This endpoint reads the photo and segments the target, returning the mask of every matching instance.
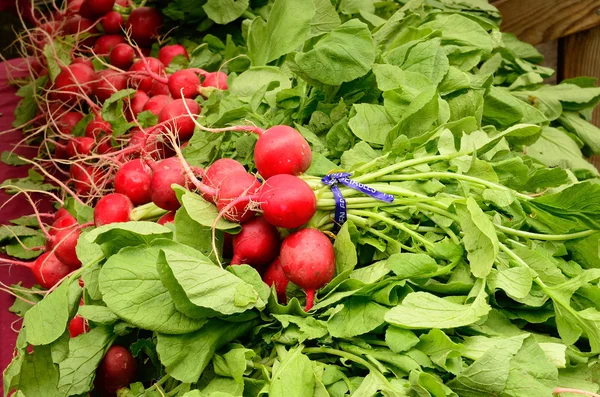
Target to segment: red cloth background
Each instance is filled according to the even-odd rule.
[[[11,129],[14,120],[13,113],[20,99],[16,95],[16,88],[9,85],[9,73],[12,78],[28,75],[21,59],[0,63],[0,132]],[[21,325],[18,317],[7,310],[15,302],[12,296],[0,290],[0,371],[3,371],[12,359],[15,342],[17,334],[12,328],[19,329]],[[12,197],[7,195],[0,190],[0,224],[7,224],[10,219],[14,219],[32,213],[31,206],[24,197],[18,197],[8,201]],[[24,286],[31,287],[35,282],[29,268],[17,266],[0,266],[0,281],[6,285],[12,285],[22,281]],[[27,176],[28,167],[24,166],[15,167],[6,165],[0,161],[0,182],[7,179]],[[22,138],[21,131],[15,131],[8,133],[1,133],[0,138],[0,152],[13,150],[15,146]],[[37,152],[33,149],[18,148],[15,152],[21,155],[32,157]],[[45,199],[39,207],[42,212],[48,212],[52,205]],[[35,201],[42,199],[42,197],[34,196]],[[2,384],[2,379],[0,379],[0,387]]]

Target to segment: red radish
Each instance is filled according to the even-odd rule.
[[[164,95],[169,95],[169,89],[168,85],[162,82],[155,80],[152,85],[152,87],[149,92],[150,97],[151,96]]]
[[[90,154],[95,146],[96,142],[93,138],[85,137],[77,137],[71,139],[67,145],[66,150],[68,155],[72,158],[76,158],[82,156],[86,156]]]
[[[180,163],[177,158],[170,158],[162,161],[153,167],[153,171],[150,189],[152,202],[161,208],[170,211],[176,211],[181,205],[177,198],[175,191],[170,186],[176,184],[186,187],[186,178],[184,174]]]
[[[202,87],[213,87],[222,90],[227,90],[228,88],[227,80],[228,76],[223,72],[217,71],[219,72],[213,72],[206,75],[204,80],[202,83]]]
[[[175,99],[163,108],[159,116],[159,123],[167,121],[171,121],[171,124],[180,140],[183,141],[190,139],[192,137],[195,126],[194,120],[190,117],[184,104],[184,99]],[[193,116],[197,117],[200,113],[201,109],[198,103],[190,99],[185,99],[185,103]]]
[[[79,315],[76,315],[69,323],[69,328],[68,326],[70,337],[74,338],[84,333],[88,332],[90,328],[89,327],[86,323],[85,319]]]
[[[130,85],[144,92],[148,92],[152,89],[154,78],[148,75],[144,60],[140,59],[133,64],[129,70],[134,73],[130,80]],[[158,75],[163,76],[166,74],[163,64],[158,59],[151,57],[144,58],[145,59],[151,72]]]
[[[76,248],[77,242],[81,233],[80,229],[65,229],[57,233],[51,245],[55,255],[62,263],[69,267],[70,270],[75,270],[81,267],[81,261],[77,258]]]
[[[88,58],[83,57],[80,57],[73,59],[72,64],[76,64],[78,63],[86,65],[91,69],[94,69],[94,66],[92,60]]]
[[[140,159],[135,159],[124,164],[116,173],[114,182],[115,192],[123,194],[127,196],[131,200],[134,205],[142,205],[150,202],[151,200],[150,184],[152,179],[152,170]]]
[[[252,175],[245,172],[239,173],[233,173],[224,178],[217,192],[217,206],[220,211],[224,211],[226,207],[230,207],[224,214],[225,219],[235,222],[247,222],[255,216],[254,212],[247,208],[249,201],[260,187],[260,183],[258,179]],[[239,199],[244,197],[248,199],[245,201]]]
[[[166,105],[172,101],[170,97],[166,95],[156,95],[149,99],[144,106],[142,110],[145,111],[149,111],[158,116]]]
[[[169,65],[176,56],[183,56],[189,60],[189,56],[186,49],[182,45],[178,44],[170,45],[165,46],[160,49],[158,54],[158,58],[165,66],[169,66]]]
[[[86,32],[90,34],[97,34],[98,32],[97,28],[94,26],[94,22],[90,19],[81,17],[77,15],[70,18],[66,20],[64,27],[65,34],[70,35],[76,35],[81,33]],[[91,41],[93,45],[95,39]]]
[[[96,389],[102,393],[116,393],[118,389],[126,387],[136,379],[137,373],[137,362],[129,351],[124,347],[117,345],[113,345],[108,350],[99,365],[97,370],[94,384]]]
[[[98,73],[98,76],[92,87],[93,94],[102,102],[106,101],[112,95],[117,92],[127,88],[127,78],[124,74],[111,70],[104,70]]]
[[[78,224],[77,220],[69,213],[62,207],[55,215],[55,219],[48,231],[51,236],[54,236],[63,230],[72,229],[72,227]]]
[[[114,46],[111,50],[109,58],[111,65],[112,65],[123,70],[129,69],[132,65],[134,60],[135,54],[133,47],[126,43],[121,43]]]
[[[163,142],[159,140],[159,138],[155,133],[154,135],[146,133],[145,131],[134,128],[132,133],[130,137],[130,147],[136,147],[143,146],[143,150],[144,154],[150,155],[155,160],[166,157],[170,150]],[[142,153],[142,149],[139,149],[138,153]]]
[[[319,230],[308,228],[297,231],[285,238],[281,246],[280,257],[282,269],[286,277],[292,282],[306,291],[306,306],[305,311],[310,310],[313,306],[315,291],[321,288],[333,279],[336,270],[335,261],[335,254],[333,245],[327,236]]]
[[[139,7],[132,11],[127,21],[127,28],[130,32],[131,37],[139,46],[148,46],[152,44],[159,35],[159,30],[163,23],[161,14],[157,9],[146,7]]]
[[[316,212],[316,198],[314,192],[306,182],[296,176],[283,174],[281,175],[276,175],[266,180],[259,193],[259,200],[261,204],[261,209],[266,220],[274,226],[285,228],[296,228],[301,226],[308,222]]]
[[[224,178],[233,173],[242,172],[247,172],[242,164],[235,160],[227,158],[222,158],[215,161],[206,171],[203,181],[206,185],[213,187],[217,189],[219,188]],[[203,194],[201,196],[207,201],[212,202],[216,201],[216,197]]]
[[[201,85],[200,79],[196,73],[189,69],[184,69],[175,72],[169,77],[168,86],[170,93],[173,98],[182,98],[182,94],[184,98],[195,98],[199,92],[198,90]]]
[[[165,224],[170,223],[174,223],[176,213],[172,211],[167,213],[160,218],[158,219],[157,223],[164,226]]]
[[[88,194],[92,191],[93,187],[98,187],[103,182],[104,174],[103,170],[89,165],[84,165],[77,163],[72,163],[70,167],[70,177],[74,184],[76,192],[83,195]]]
[[[133,209],[133,205],[130,199],[126,195],[118,193],[111,193],[101,198],[96,205],[94,209],[94,220],[96,227],[109,224],[123,222],[128,222],[130,219],[130,214]]]
[[[46,252],[37,258],[33,263],[28,265],[31,269],[36,280],[42,287],[47,289],[51,288],[71,272],[70,268],[58,260],[53,252]]]
[[[110,123],[104,120],[99,116],[98,116],[89,123],[85,130],[85,136],[87,137],[96,139],[100,136],[106,136],[104,135],[112,136],[112,127]]]
[[[101,23],[105,33],[109,34],[113,34],[122,33],[122,29],[125,23],[123,16],[119,13],[115,11],[111,11],[105,14]]]
[[[92,13],[98,16],[102,16],[106,14],[112,10],[116,0],[86,0],[87,5]]]
[[[82,17],[92,19],[90,20],[95,20],[97,16],[90,7],[89,1],[88,0],[84,0],[84,1],[81,5],[79,12],[79,13]]]
[[[114,151],[114,148],[112,144],[112,139],[110,136],[106,136],[102,138],[100,138],[96,147],[96,152],[99,154],[106,154],[110,153]]]
[[[274,286],[277,294],[277,298],[279,303],[283,304],[287,303],[287,298],[286,291],[289,281],[281,267],[281,262],[280,258],[278,258],[270,264],[263,275],[262,278],[265,283],[270,286]]]
[[[130,100],[126,100],[127,108],[125,111],[126,117],[128,121],[133,121],[134,117],[137,118],[137,115],[142,112],[145,105],[150,98],[144,91],[137,91]]]
[[[283,174],[299,175],[304,172],[310,167],[312,160],[312,153],[308,143],[304,137],[297,131],[291,127],[283,125],[279,125],[270,128],[261,135],[256,144],[254,151],[254,159],[258,172],[263,178],[267,179],[274,175]]]
[[[92,88],[92,84],[97,74],[88,66],[82,63],[77,63],[64,68],[58,75],[54,83],[57,98],[62,101],[68,103],[77,103],[80,99],[77,94],[90,95]]]
[[[99,37],[96,41],[94,45],[94,54],[101,56],[109,55],[114,47],[120,44],[126,43],[126,39],[122,35],[116,34],[108,34]]]
[[[73,111],[65,113],[59,117],[56,121],[56,125],[60,133],[66,135],[71,135],[73,128],[85,117],[81,113]]]
[[[256,217],[242,224],[242,229],[240,233],[233,236],[233,250],[234,254],[231,263],[232,265],[241,264],[247,264],[253,267],[260,272],[264,269],[264,267],[276,258],[279,253],[280,238],[278,230],[267,222],[263,217]]]
[[[81,6],[84,1],[85,0],[69,0],[66,7],[65,11],[66,15],[70,15],[79,13],[80,9]]]

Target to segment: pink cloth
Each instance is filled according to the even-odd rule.
[[[20,99],[16,95],[16,89],[9,85],[8,73],[14,78],[28,75],[22,68],[24,64],[22,58],[0,63],[0,132],[10,129],[14,120],[13,113]],[[17,333],[12,328],[19,329],[22,323],[17,316],[9,312],[8,308],[13,304],[15,298],[4,292],[0,291],[0,371],[3,371],[12,359]],[[7,201],[12,197],[0,191],[0,224],[7,224],[9,220],[32,213],[30,204],[22,197]],[[18,266],[0,266],[0,281],[6,285],[12,285],[22,281],[24,286],[29,287],[33,285],[35,281],[29,269]],[[8,166],[0,162],[0,182],[6,179],[27,176],[28,167],[22,166],[18,167]],[[7,134],[0,135],[0,152],[13,150],[15,146],[22,138],[21,131],[14,131]],[[30,157],[35,156],[36,150],[19,148],[16,153]],[[47,199],[42,201],[40,209],[43,213],[50,210],[51,206]],[[34,200],[40,200],[44,197],[34,196]]]

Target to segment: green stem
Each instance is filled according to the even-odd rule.
[[[98,257],[90,262],[87,263],[77,270],[71,275],[67,281],[69,284],[80,277],[86,269],[98,263],[103,260],[105,257],[102,253],[102,255]]]
[[[421,164],[449,160],[456,157],[459,157],[469,153],[456,153],[452,154],[444,155],[429,156],[416,159],[406,160],[389,166],[381,169],[375,172],[365,174],[354,179],[359,182],[364,183],[369,182],[387,175],[399,170]]]
[[[402,249],[409,252],[414,252],[418,251],[413,248],[405,245],[378,230],[373,228],[368,228],[367,231],[391,243],[399,245]]]
[[[555,235],[551,234],[542,234],[518,230],[507,227],[501,225],[495,224],[494,226],[503,233],[525,238],[546,241],[561,241],[577,239],[586,237],[598,232],[597,230],[588,230],[574,233],[566,234],[559,234]]]
[[[352,214],[368,218],[372,218],[381,221],[399,229],[403,231],[408,234],[416,240],[427,246],[433,247],[434,244],[430,241],[423,238],[420,234],[409,228],[403,224],[396,221],[388,217],[381,214],[368,211],[358,210],[350,210],[349,213],[351,212]]]
[[[138,221],[148,219],[155,219],[160,217],[169,212],[161,208],[152,203],[145,204],[137,207],[132,210],[130,214],[130,220],[134,221]]]

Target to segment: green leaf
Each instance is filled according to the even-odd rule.
[[[425,254],[401,253],[391,255],[386,261],[386,267],[394,272],[399,279],[421,278],[431,273],[435,273],[438,269],[436,261],[430,256]]]
[[[137,246],[141,244],[149,245],[154,239],[171,238],[173,234],[172,230],[156,223],[143,221],[138,221],[134,222],[115,223],[102,226],[92,230],[86,235],[86,239],[90,242],[95,243],[101,246],[104,253],[107,257],[118,252],[124,247]]]
[[[100,362],[113,341],[114,337],[109,327],[97,327],[75,338],[71,338],[69,342],[69,353],[66,359],[59,364],[60,370],[60,380],[58,386],[60,392],[67,396],[83,394],[92,389],[96,370]]]
[[[16,314],[22,318],[28,310],[44,298],[38,293],[44,290],[37,287],[31,288],[31,292],[27,292],[27,290],[19,284],[15,287],[19,288],[13,288],[12,291],[16,296],[13,305],[9,309],[9,311]]]
[[[328,33],[309,51],[304,53],[297,53],[295,61],[303,72],[312,79],[328,85],[337,85],[354,80],[368,73],[375,59],[376,53],[372,37],[367,25],[355,19],[352,19]]]
[[[445,44],[454,44],[467,47],[475,47],[480,49],[487,53],[491,53],[494,46],[492,39],[488,33],[475,21],[459,14],[440,14],[432,21],[421,25],[420,28],[429,28],[442,31],[442,42]]]
[[[367,333],[375,329],[384,323],[384,317],[389,309],[376,303],[365,297],[351,297],[343,302],[343,308],[330,317],[327,323],[328,330],[332,336],[340,338],[349,338]]]
[[[310,32],[309,36],[317,36],[330,31],[341,25],[341,20],[330,0],[313,0],[315,7],[315,14],[310,22]]]
[[[350,221],[346,221],[338,233],[334,245],[336,261],[336,273],[340,274],[348,270],[353,270],[358,262],[358,258],[356,248],[352,240],[352,236],[356,231],[356,226]]]
[[[130,97],[137,91],[133,89],[124,89],[113,94],[103,103],[102,112],[102,119],[109,122],[113,128],[113,137],[118,137],[137,124],[128,122],[127,121],[124,110],[124,99]]]
[[[225,25],[239,18],[248,7],[249,5],[249,0],[208,0],[202,7],[209,18],[218,24]]]
[[[116,315],[137,327],[158,332],[175,334],[191,332],[200,328],[206,321],[202,319],[193,319],[186,316],[177,310],[168,290],[162,283],[156,269],[156,265],[161,247],[177,249],[178,244],[167,240],[161,240],[156,242],[150,247],[144,245],[136,247],[125,247],[117,254],[110,257],[103,266],[99,278],[99,286],[104,302]]]
[[[51,43],[44,45],[43,50],[44,57],[48,66],[48,75],[53,83],[62,70],[62,66],[68,66],[71,61],[71,54],[72,46],[62,40],[56,40]]]
[[[305,318],[298,316],[282,314],[273,314],[273,317],[277,319],[282,325],[285,330],[292,324],[297,326],[297,330],[294,330],[299,334],[297,337],[299,343],[302,343],[306,340],[320,339],[328,335],[327,323],[321,320],[317,320],[312,317],[307,317]]]
[[[157,350],[161,363],[166,367],[166,372],[174,378],[183,382],[190,383],[197,382],[200,376],[213,357],[216,351],[228,343],[243,335],[256,325],[256,321],[248,321],[237,323],[213,319],[197,331],[179,335],[168,335],[160,333],[157,336]]]
[[[69,284],[65,281],[58,286],[54,291],[49,294],[41,301],[25,313],[23,326],[25,326],[27,342],[35,346],[42,345],[46,345],[53,342],[61,336],[67,328],[67,324],[72,310],[79,301],[81,294],[81,288],[75,283]]]
[[[432,39],[423,41],[417,44],[411,49],[403,63],[399,65],[403,70],[421,74],[434,84],[439,84],[448,72],[450,65],[442,47],[440,38],[434,38]]]
[[[598,154],[600,153],[600,129],[582,118],[577,113],[571,112],[566,112],[559,118],[559,122],[571,132],[577,135],[590,148],[593,153]]]
[[[419,339],[412,331],[405,329],[393,326],[389,326],[386,331],[385,335],[385,339],[386,343],[392,352],[399,353],[410,350],[413,347],[419,343]]]
[[[191,219],[201,225],[212,228],[215,220],[216,220],[219,212],[215,205],[203,199],[200,195],[186,191],[181,197],[180,200],[187,213]],[[222,217],[218,222],[214,225],[216,229],[222,230],[226,230],[230,232],[236,232],[236,230],[240,228],[240,225],[236,223],[228,221]]]
[[[17,91],[17,95],[23,98],[18,104],[14,112],[15,119],[11,126],[17,128],[21,127],[33,119],[36,115],[38,108],[38,103],[36,100],[36,96],[42,88],[46,86],[48,80],[48,76],[43,76],[22,87]],[[4,152],[3,154],[3,162],[4,160]]]
[[[354,134],[363,141],[374,144],[383,145],[390,130],[397,124],[387,112],[384,106],[369,104],[354,104],[353,109],[357,112],[354,116],[350,118],[348,125]]]
[[[14,166],[24,165],[29,164],[29,163],[21,159],[20,159],[19,155],[13,152],[5,151],[3,151],[1,155],[1,160],[4,164]]]
[[[273,368],[273,377],[269,388],[268,395],[274,397],[312,397],[315,383],[315,376],[312,368],[310,359],[302,353],[302,346],[289,350],[284,356],[281,362]]]
[[[262,19],[255,19],[251,25],[248,35],[248,54],[254,66],[260,66],[265,65],[276,59],[293,51],[303,43],[307,38],[311,28],[310,23],[315,13],[315,6],[312,0],[276,0],[270,13],[266,25]]]
[[[51,350],[49,346],[36,346],[34,353],[23,353],[23,358],[20,364],[20,371],[17,378],[13,378],[10,385],[4,385],[6,394],[12,389],[20,390],[21,396],[58,397],[63,395],[58,390],[59,373],[58,366],[53,363],[51,354]]]
[[[531,290],[533,281],[533,275],[529,269],[521,267],[517,267],[513,268],[505,269],[489,276],[494,275],[493,285],[497,288],[504,290],[508,296],[514,299],[523,299],[528,296]]]
[[[276,104],[277,94],[283,90],[291,88],[291,84],[290,77],[284,73],[280,68],[268,66],[263,66],[259,67],[253,67],[249,69],[236,78],[229,88],[229,92],[243,101],[250,103],[258,88],[268,85],[269,87],[274,86],[274,88],[266,92],[265,97],[266,102],[273,106]]]
[[[87,304],[79,307],[78,314],[87,320],[100,324],[109,325],[115,323],[119,319],[117,315],[112,312],[108,307],[103,306],[91,305]]]
[[[59,190],[59,187],[55,185],[47,183],[43,183],[44,177],[33,169],[28,169],[28,177],[7,179],[0,184],[0,188],[8,194],[15,194],[20,193],[23,191],[52,191]]]

